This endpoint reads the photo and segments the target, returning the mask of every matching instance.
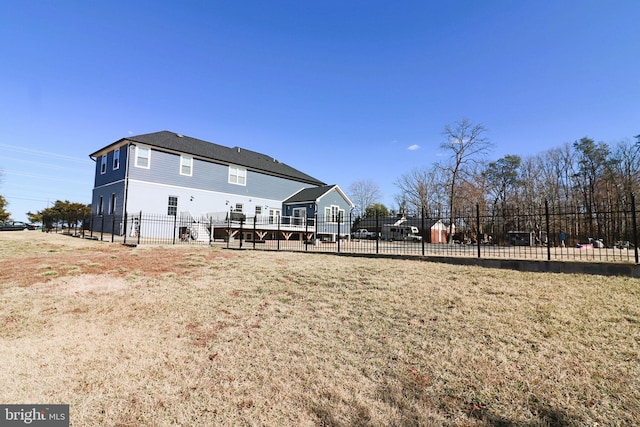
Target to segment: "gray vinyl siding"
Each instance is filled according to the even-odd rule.
[[[233,194],[242,196],[282,200],[304,187],[308,187],[310,185],[253,171],[247,169],[246,185],[236,185],[228,182],[229,166],[194,158],[193,163],[192,176],[180,175],[180,155],[155,150],[151,148],[150,165],[149,169],[135,167],[135,159],[131,159],[130,165],[129,178],[135,180],[149,182],[171,186]],[[132,150],[132,155],[134,156],[136,151]],[[97,173],[101,172],[98,165]]]
[[[120,148],[120,164],[119,169],[113,170],[113,163],[114,149],[105,154],[107,158],[106,173],[102,174],[101,172],[102,156],[96,157],[94,187],[98,187],[124,179],[126,173],[127,155],[127,146],[125,146]]]
[[[334,188],[321,197],[318,202],[318,215],[324,215],[324,209],[333,205],[337,206],[345,212],[345,219],[349,219],[351,207],[348,202],[344,199],[338,191]]]

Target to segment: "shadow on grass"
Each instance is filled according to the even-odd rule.
[[[532,413],[536,416],[535,420],[526,423],[510,420],[501,416],[495,415],[487,411],[475,411],[471,413],[471,416],[482,422],[482,425],[493,427],[567,427],[580,424],[575,421],[571,420],[569,416],[561,411],[548,407],[540,407],[538,408],[531,408]]]
[[[527,405],[528,412],[533,416],[526,421],[519,419],[512,419],[493,413],[486,404],[467,400],[462,396],[436,394],[430,393],[431,376],[427,373],[419,373],[411,369],[408,374],[389,371],[381,381],[374,399],[377,407],[381,403],[389,409],[383,415],[359,401],[352,399],[339,398],[337,394],[328,390],[310,405],[309,410],[317,418],[319,426],[328,427],[359,426],[459,426],[464,425],[482,427],[567,427],[584,424],[564,411],[553,408],[532,396]]]

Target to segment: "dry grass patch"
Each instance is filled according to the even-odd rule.
[[[639,279],[524,273],[411,261],[340,257],[330,255],[229,251],[212,248],[135,248],[45,235],[28,248],[15,249],[31,259],[32,270],[20,273],[9,259],[1,261],[0,316],[0,402],[70,403],[73,425],[217,425],[522,426],[640,425],[640,304]],[[1,252],[22,243],[17,239],[0,241]],[[38,275],[45,271],[57,271],[56,277]]]

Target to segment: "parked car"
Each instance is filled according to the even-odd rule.
[[[0,231],[12,231],[31,230],[35,230],[36,226],[35,225],[19,221],[5,221],[0,223]]]

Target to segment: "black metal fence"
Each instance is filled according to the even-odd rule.
[[[212,213],[199,217],[183,214],[172,216],[140,212],[122,216],[112,215],[95,216],[85,221],[84,237],[133,245],[220,245],[230,248],[324,252],[429,256],[619,262],[638,264],[637,212],[633,198],[629,208],[609,209],[600,208],[584,209],[579,206],[544,205],[530,208],[481,210],[479,206],[451,213],[443,211],[429,212],[425,208],[419,216],[361,218],[287,217],[262,215],[248,216],[235,212]]]

